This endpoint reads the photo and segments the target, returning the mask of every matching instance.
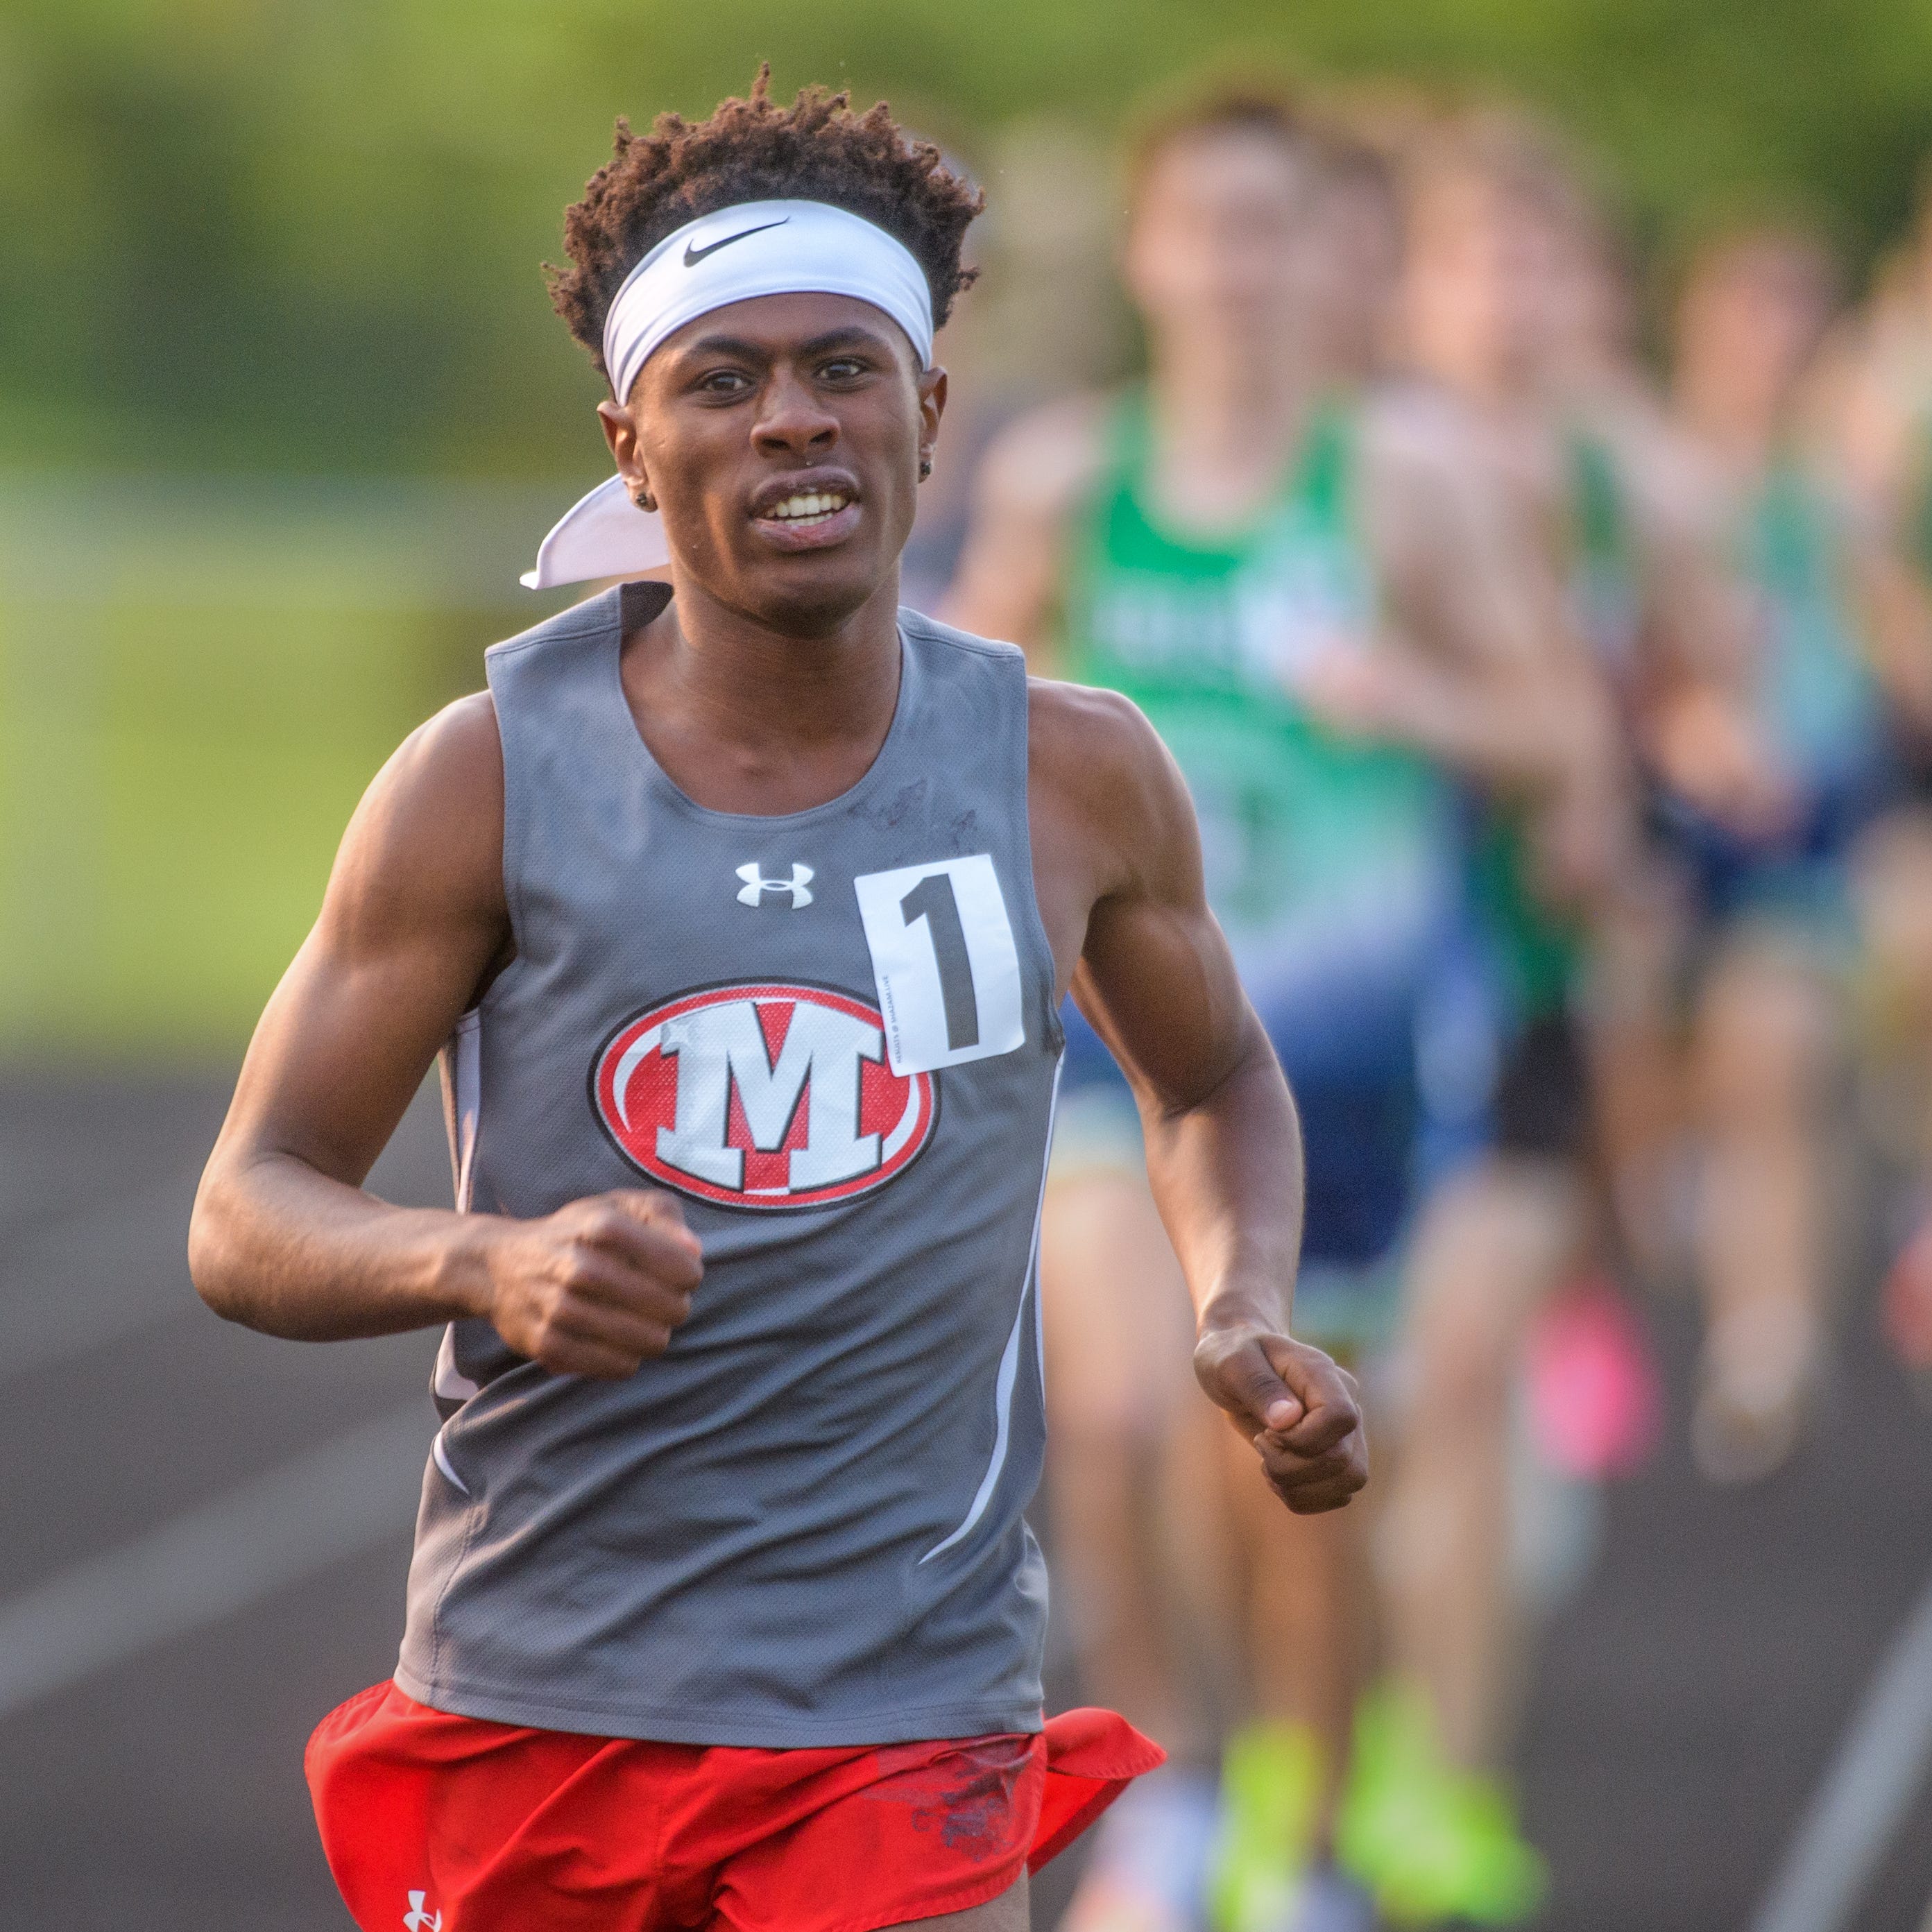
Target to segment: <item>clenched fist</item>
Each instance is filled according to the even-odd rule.
[[[488,1303],[483,1312],[510,1348],[556,1373],[612,1380],[626,1378],[646,1360],[663,1354],[675,1330],[687,1318],[703,1270],[700,1246],[673,1196],[661,1191],[628,1189],[581,1199],[538,1220],[503,1222],[488,1255]]]
[[[1321,1513],[1345,1506],[1368,1480],[1367,1449],[1355,1379],[1322,1352],[1278,1333],[1247,1327],[1208,1330],[1202,1334],[1193,1354],[1196,1376],[1205,1391],[1253,1443],[1272,1488],[1290,1510],[1301,1515]]]

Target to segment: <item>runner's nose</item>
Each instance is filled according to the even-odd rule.
[[[766,387],[753,429],[754,442],[766,453],[823,457],[836,445],[840,431],[839,419],[816,398],[809,385],[790,370],[782,368],[776,371]]]

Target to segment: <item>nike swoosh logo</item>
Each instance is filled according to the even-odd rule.
[[[686,267],[692,267],[719,250],[750,236],[787,223],[790,218],[780,218],[776,220],[739,232],[700,248],[695,248],[688,242],[682,260]]]

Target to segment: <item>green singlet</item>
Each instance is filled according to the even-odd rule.
[[[1145,484],[1151,446],[1147,403],[1137,394],[1124,401],[1112,424],[1110,463],[1094,496],[1067,586],[1066,668],[1070,677],[1121,690],[1139,704],[1172,751],[1191,788],[1202,827],[1209,897],[1264,1017],[1274,994],[1298,1006],[1318,986],[1325,1000],[1365,974],[1385,986],[1420,970],[1454,886],[1454,832],[1449,789],[1430,763],[1412,751],[1339,736],[1313,718],[1294,695],[1297,676],[1316,656],[1361,646],[1377,626],[1378,596],[1352,504],[1354,442],[1350,416],[1334,404],[1318,410],[1273,501],[1244,530],[1218,539],[1173,532],[1149,506]]]
[[[1125,401],[1112,425],[1109,460],[1078,533],[1067,581],[1066,669],[1072,677],[1121,690],[1138,703],[1174,753],[1195,800],[1209,896],[1250,994],[1295,1090],[1304,1129],[1306,1198],[1299,1321],[1330,1346],[1366,1347],[1392,1320],[1399,1271],[1394,1262],[1412,1208],[1424,1126],[1454,1132],[1480,1105],[1479,1081],[1443,1051],[1444,1015],[1460,993],[1460,832],[1453,788],[1431,763],[1410,750],[1340,735],[1320,722],[1295,694],[1310,663],[1366,646],[1379,622],[1377,585],[1354,512],[1352,420],[1334,405],[1316,412],[1273,498],[1244,529],[1217,539],[1178,534],[1149,506],[1150,434],[1144,398]],[[1133,1112],[1106,1049],[1075,1012],[1068,1015],[1062,1126]]]

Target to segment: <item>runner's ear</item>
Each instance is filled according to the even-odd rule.
[[[947,371],[936,364],[919,374],[916,381],[920,403],[921,446],[929,451],[936,440],[949,394]]]

